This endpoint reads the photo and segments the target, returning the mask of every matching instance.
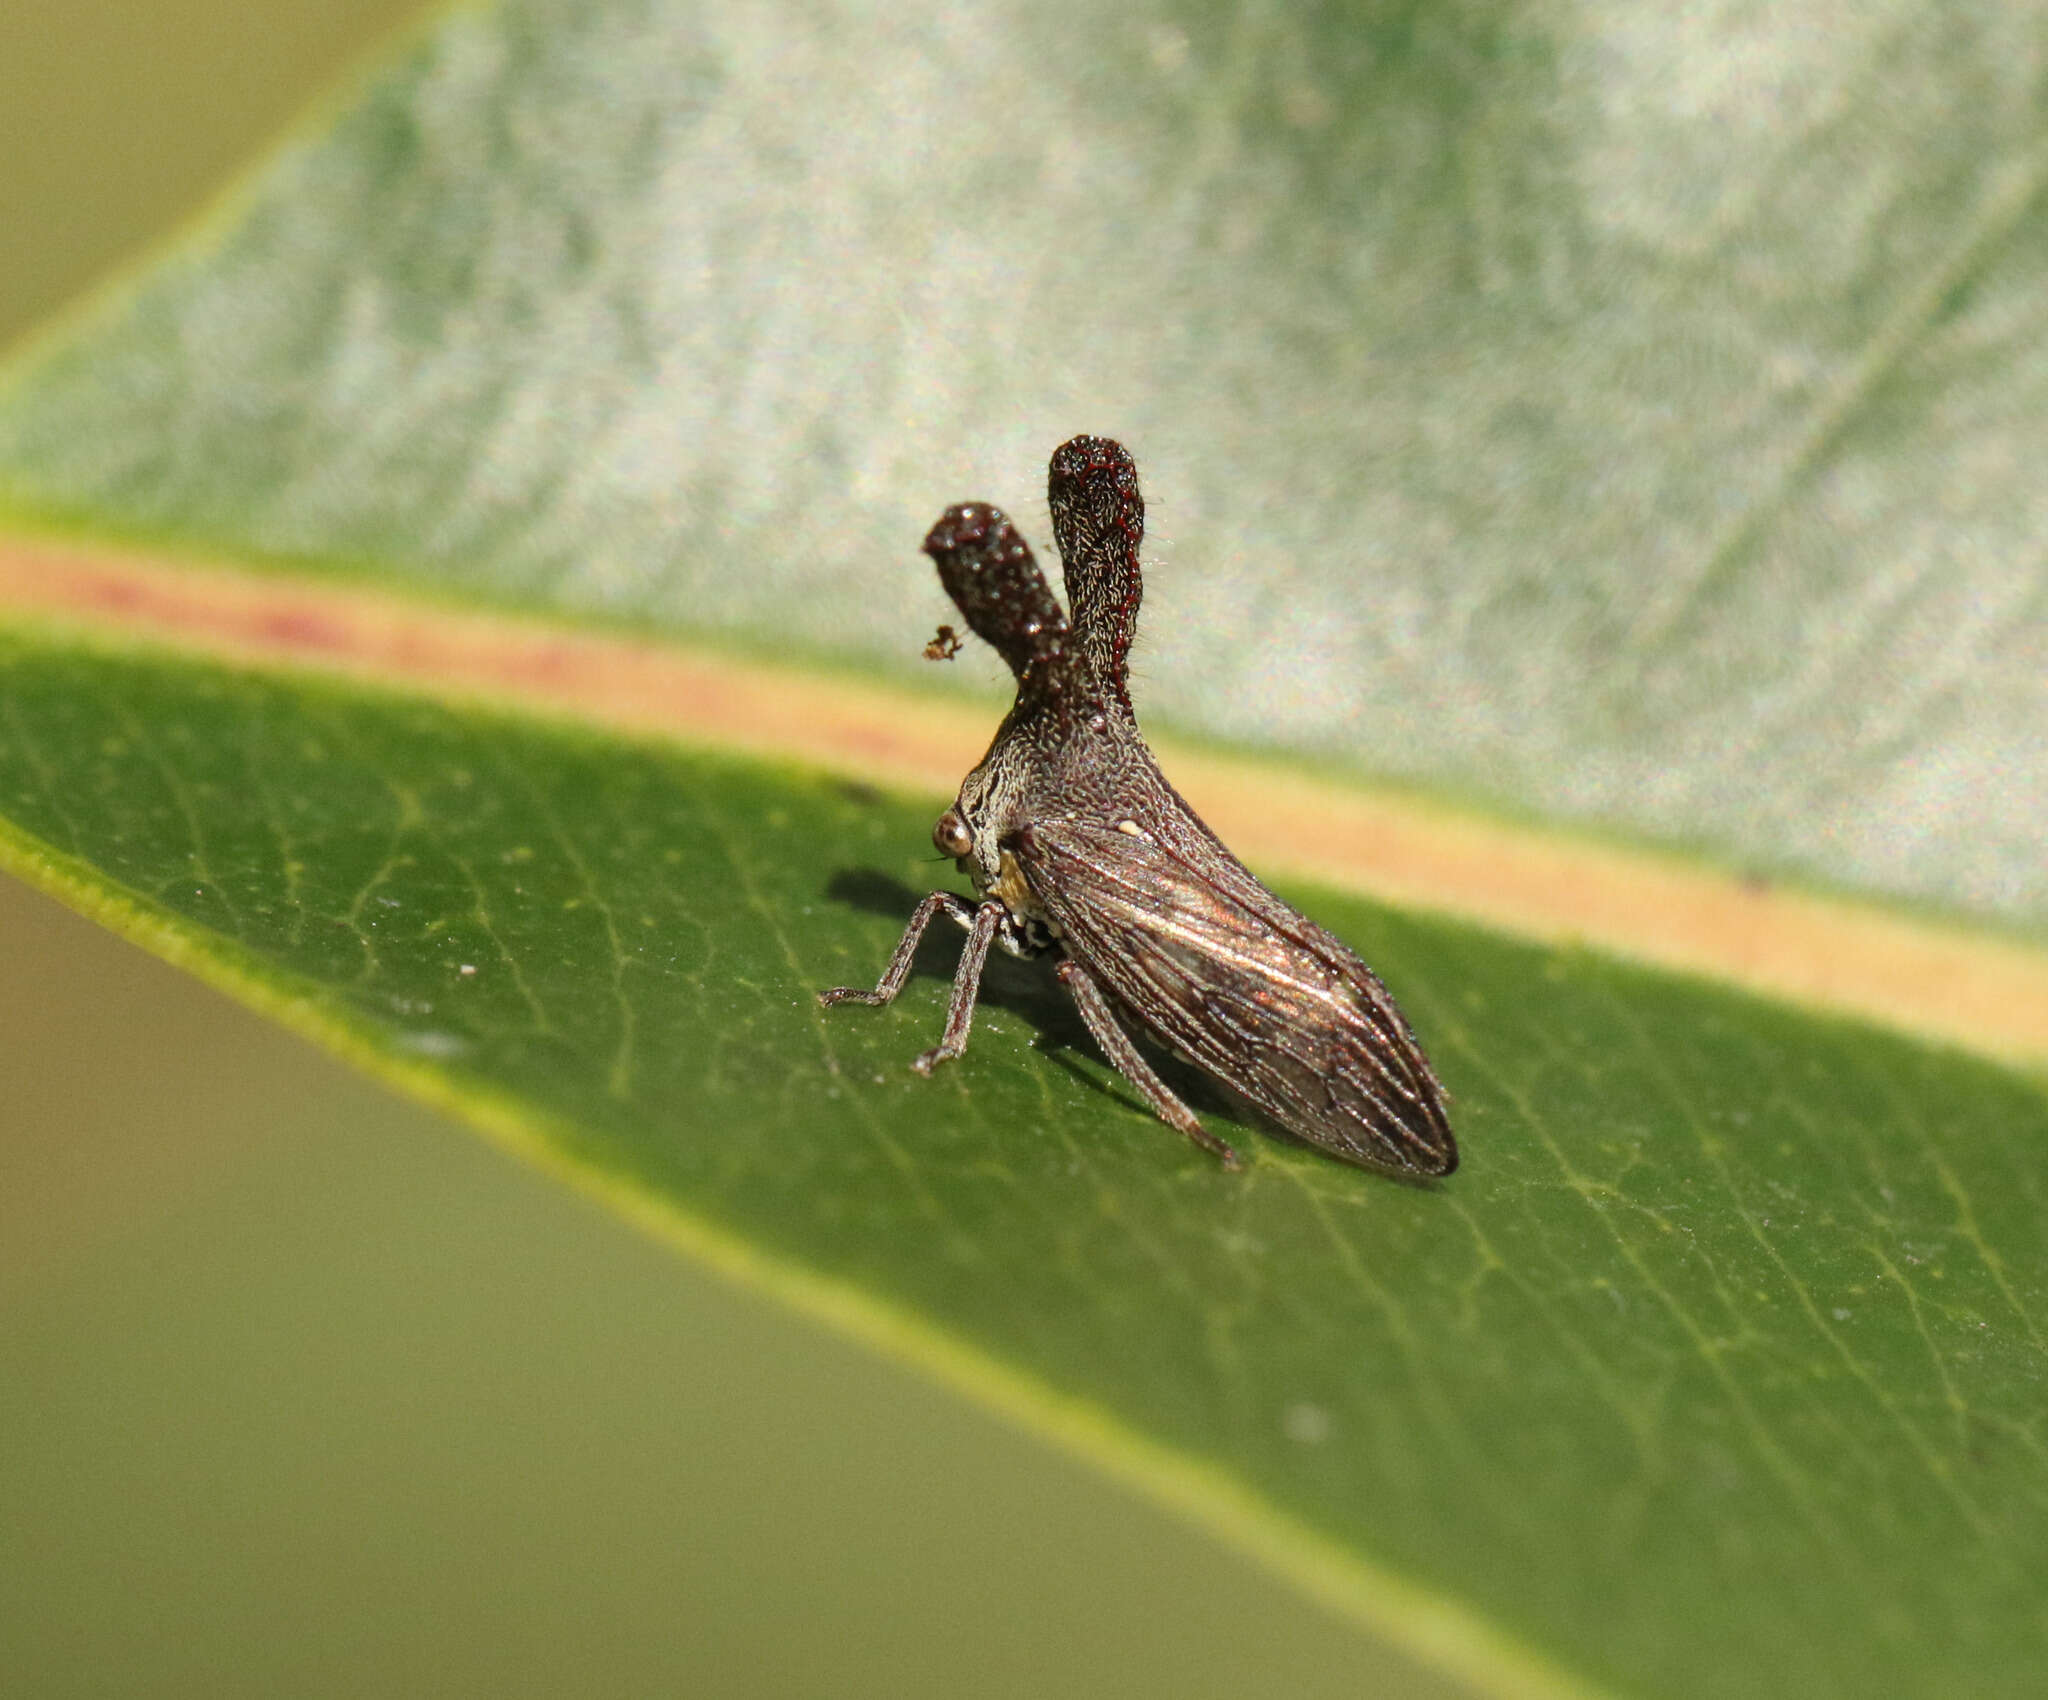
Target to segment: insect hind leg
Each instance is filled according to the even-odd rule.
[[[1241,1160],[1234,1148],[1204,1127],[1192,1111],[1167,1087],[1119,1024],[1108,1000],[1095,980],[1079,962],[1069,957],[1058,968],[1058,977],[1066,985],[1090,1031],[1114,1067],[1135,1086],[1157,1115],[1195,1144],[1219,1157],[1227,1169],[1241,1168]]]

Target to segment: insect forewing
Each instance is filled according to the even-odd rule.
[[[1015,852],[1035,895],[1059,927],[1065,945],[1157,1040],[1217,1077],[1298,1136],[1348,1160],[1414,1174],[1447,1175],[1458,1161],[1439,1086],[1416,1041],[1375,975],[1343,944],[1272,895],[1210,839],[1182,851],[1155,835],[1079,818],[1037,820],[1015,836]]]

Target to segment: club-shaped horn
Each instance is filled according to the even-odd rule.
[[[1060,552],[1075,633],[1101,683],[1128,706],[1127,668],[1142,592],[1139,552],[1144,530],[1144,507],[1133,459],[1119,442],[1083,434],[1064,443],[1052,456],[1049,469],[1049,496],[1055,539]]]
[[[1024,540],[1001,510],[984,503],[967,503],[949,508],[925,539],[924,548],[935,562],[944,587],[973,630],[1001,654],[1021,682],[1048,684],[1063,671],[1070,634],[1066,617]]]

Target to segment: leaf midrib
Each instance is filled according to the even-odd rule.
[[[1427,798],[1167,738],[1156,740],[1167,771],[1217,830],[1254,864],[1385,901],[1474,921],[1523,938],[1580,944],[2029,1067],[2048,1063],[2048,953],[2026,941],[1849,897],[1756,881],[1671,854],[1497,818]],[[915,795],[946,796],[982,752],[1002,706],[567,624],[412,599],[355,583],[205,564],[102,544],[47,539],[0,533],[0,620],[51,624],[89,642],[167,646],[241,666],[314,669],[440,699],[472,699],[531,716],[805,764]]]

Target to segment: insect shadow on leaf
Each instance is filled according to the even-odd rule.
[[[1049,469],[1049,503],[1072,611],[1071,623],[1013,524],[988,503],[959,504],[942,515],[923,545],[971,630],[999,652],[1017,680],[1016,698],[987,752],[933,828],[933,844],[973,882],[975,902],[941,889],[918,901],[876,987],[823,990],[822,1003],[889,1004],[904,986],[929,923],[942,914],[966,929],[941,1041],[913,1061],[920,1073],[963,1053],[992,946],[1018,957],[1047,956],[1097,1046],[1160,1118],[1234,1169],[1239,1154],[1207,1128],[1134,1043],[1133,1032],[1183,1059],[1299,1139],[1347,1161],[1416,1178],[1448,1175],[1458,1162],[1441,1088],[1413,1032],[1374,972],[1343,943],[1284,903],[1245,869],[1162,776],[1138,728],[1128,691],[1128,658],[1143,590],[1138,556],[1145,514],[1133,460],[1117,442],[1083,435],[1055,450]]]

